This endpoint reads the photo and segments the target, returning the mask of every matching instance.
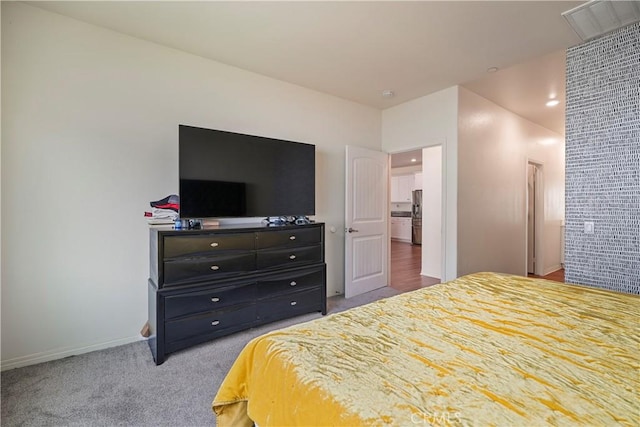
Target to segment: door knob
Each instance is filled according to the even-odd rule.
[[[347,232],[351,233],[356,232],[360,231],[359,230],[351,228],[350,226],[347,230]]]

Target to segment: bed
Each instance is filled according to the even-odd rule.
[[[522,277],[492,273],[477,273],[439,285],[410,292],[266,334],[249,342],[238,357],[218,391],[212,404],[219,426],[284,426],[467,425],[476,426],[499,425],[621,425],[640,426],[640,296]]]

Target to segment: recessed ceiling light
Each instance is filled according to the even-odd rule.
[[[490,73],[494,73],[498,71],[498,67],[491,67],[487,69],[487,72]]]
[[[417,159],[416,158],[412,158],[411,161],[412,162],[417,162]]]
[[[546,102],[546,106],[551,107],[557,106],[560,102],[560,101],[556,99],[552,99]]]
[[[390,98],[394,97],[395,94],[394,93],[392,90],[385,90],[382,92],[382,96],[385,98]]]
[[[560,142],[555,138],[546,138],[539,140],[539,142],[542,146],[543,145],[547,146],[555,144],[558,142]]]

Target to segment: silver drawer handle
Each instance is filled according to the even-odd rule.
[[[293,260],[296,259],[296,255],[291,255],[290,254],[289,259]]]
[[[293,281],[290,283],[290,286],[296,286],[297,284],[297,282]]]
[[[212,321],[211,324],[212,326],[216,326],[221,322],[218,320],[214,320],[216,321]]]
[[[214,242],[209,245],[212,247],[217,247],[219,244],[220,243]]]
[[[211,300],[213,302],[219,302],[220,300],[220,298],[216,297],[212,297]]]
[[[289,304],[292,306],[298,305],[297,304],[297,302],[295,301],[293,301]]]
[[[293,235],[289,237],[290,240],[294,240],[297,238],[295,237],[297,236]]]
[[[215,271],[219,270],[219,266],[215,265],[214,265],[209,268],[214,271]]]

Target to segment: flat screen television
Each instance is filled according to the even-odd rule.
[[[270,217],[301,216],[315,215],[315,145],[183,125],[179,125],[179,178],[180,218]]]

